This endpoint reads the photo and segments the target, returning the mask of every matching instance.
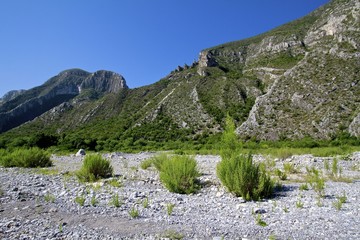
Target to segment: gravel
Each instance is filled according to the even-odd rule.
[[[257,202],[247,202],[227,192],[216,177],[216,165],[220,160],[220,156],[195,156],[202,175],[199,179],[203,186],[197,194],[185,195],[170,193],[161,185],[157,171],[153,168],[143,170],[139,166],[142,161],[155,155],[156,153],[125,154],[121,153],[112,153],[103,155],[111,161],[114,168],[115,177],[92,184],[81,184],[72,173],[80,168],[83,157],[72,156],[53,156],[54,167],[47,169],[0,168],[0,188],[2,193],[0,197],[0,239],[168,239],[182,238],[187,239],[336,239],[360,239],[360,153],[355,153],[343,159],[339,159],[339,165],[342,169],[343,181],[326,180],[325,195],[322,199],[312,190],[302,191],[299,188],[306,174],[306,166],[319,168],[325,173],[323,162],[327,161],[331,164],[332,158],[320,158],[309,155],[293,156],[284,160],[275,159],[272,163],[282,170],[284,162],[295,164],[299,172],[295,174],[288,174],[288,180],[282,181],[282,187],[276,191],[273,198]],[[333,206],[338,197],[344,195],[348,198],[339,211]],[[254,156],[256,161],[269,161],[264,156]],[[75,201],[77,197],[85,200],[83,207]],[[138,217],[130,217],[130,211],[138,211]],[[119,187],[111,185],[112,180],[121,182]],[[114,206],[114,199],[117,195],[119,199],[119,206]],[[175,206],[171,213],[166,210],[169,205]],[[260,226],[260,222],[267,226]]]

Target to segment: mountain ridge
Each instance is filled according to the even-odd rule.
[[[106,91],[108,84],[93,84],[96,77],[84,83],[85,91],[39,115],[32,121],[4,134],[5,136],[19,136],[21,131],[30,133],[38,131],[61,135],[60,140],[74,148],[90,145],[98,150],[105,149],[119,149],[135,146],[147,146],[170,141],[195,141],[205,143],[222,131],[225,117],[228,113],[235,121],[238,135],[245,140],[293,140],[309,137],[315,139],[332,139],[339,134],[348,134],[359,138],[360,107],[360,88],[359,84],[360,60],[359,46],[360,32],[360,2],[353,0],[334,0],[304,17],[254,37],[205,49],[200,52],[198,61],[189,66],[179,67],[156,83],[146,86],[133,89],[128,88],[125,81],[115,87],[117,91]],[[101,73],[97,73],[104,78],[106,74]]]

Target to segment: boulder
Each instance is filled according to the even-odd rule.
[[[82,156],[86,155],[86,153],[84,149],[80,149],[76,154],[76,156]]]

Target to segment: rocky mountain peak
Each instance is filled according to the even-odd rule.
[[[120,90],[128,88],[124,78],[120,75],[113,72],[102,70],[92,73],[79,69],[70,69],[61,72],[57,75],[51,78],[42,85],[26,91],[20,92],[15,91],[8,94],[0,103],[0,133],[20,125],[37,117],[55,107],[72,100],[80,94],[82,90],[91,89],[100,94],[100,95],[108,93],[118,93]]]
[[[91,74],[81,83],[80,88],[81,89],[93,89],[100,92],[107,93],[116,93],[123,89],[127,89],[128,87],[124,78],[120,75],[116,73],[109,71],[101,70]]]

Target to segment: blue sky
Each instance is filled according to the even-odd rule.
[[[290,21],[306,15],[329,1],[323,0],[300,1],[296,0],[255,0],[249,1],[231,0],[129,0],[0,0],[0,96],[12,89],[27,89],[40,85],[61,71],[72,68],[79,68],[92,72],[102,69],[114,71],[124,76],[130,88],[147,85],[158,81],[179,65],[190,64],[198,58],[199,52],[203,49],[232,41],[239,40],[259,34]]]

